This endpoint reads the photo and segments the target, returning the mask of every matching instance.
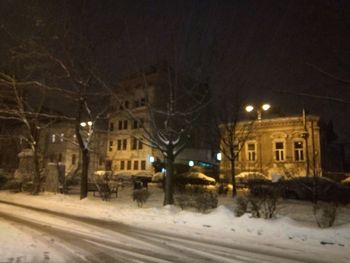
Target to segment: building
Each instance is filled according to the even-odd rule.
[[[65,175],[72,175],[77,172],[80,168],[81,152],[76,139],[74,123],[68,122],[60,122],[52,125],[43,131],[41,138],[41,149],[43,157],[44,167],[49,163],[58,163],[64,167],[65,171]],[[107,136],[106,131],[96,128],[94,132],[90,149],[91,149],[90,156],[90,163],[89,170],[90,174],[98,170],[105,170],[105,163],[107,143]],[[88,133],[89,131],[89,127],[87,126],[82,130]]]
[[[164,128],[164,124],[167,120],[160,112],[166,111],[169,103],[169,87],[176,84],[181,83],[182,87],[192,87],[186,90],[188,94],[182,95],[180,100],[177,101],[178,108],[184,108],[189,105],[194,105],[190,95],[196,94],[198,100],[201,97],[193,91],[203,94],[206,89],[185,77],[177,75],[166,65],[158,65],[147,69],[142,75],[134,76],[119,82],[115,91],[116,97],[111,97],[111,110],[109,116],[108,147],[107,152],[107,166],[115,174],[127,174],[131,175],[146,174],[152,174],[156,172],[153,161],[158,161],[155,163],[164,165],[164,159],[161,153],[149,139],[155,132],[159,132],[159,127]],[[201,160],[199,153],[208,152],[200,145],[196,145],[195,140],[192,140],[186,145],[192,148],[191,152],[192,156],[196,156],[196,161],[202,161],[206,164],[207,160]],[[189,150],[185,151],[174,160],[178,164],[184,161],[189,168],[188,161],[193,158],[189,156]],[[171,122],[179,127],[183,127],[185,122],[184,118]],[[174,78],[174,80],[169,80],[169,78]],[[195,155],[196,148],[198,151]],[[201,142],[204,140],[197,140]]]
[[[132,175],[143,173],[152,174],[154,170],[152,162],[157,159],[162,160],[161,153],[157,150],[151,147],[149,143],[144,138],[145,132],[142,125],[151,131],[150,117],[147,105],[155,102],[155,98],[156,90],[161,86],[161,82],[164,81],[162,71],[155,68],[145,73],[145,78],[134,76],[118,83],[118,87],[116,91],[118,98],[111,98],[111,110],[109,116],[109,121],[107,155],[106,166],[107,170],[112,170],[114,174],[118,174],[122,173]]]
[[[282,175],[287,176],[326,175],[330,176],[339,173],[343,173],[344,169],[343,155],[339,144],[337,144],[329,138],[329,131],[326,125],[322,124],[319,117],[315,116],[300,117],[287,117],[238,122],[235,126],[235,174],[243,172],[260,172],[271,178]],[[222,160],[220,166],[220,175],[222,179],[231,180],[230,175],[231,172],[229,159],[222,153]],[[221,125],[220,129],[224,129],[223,125]],[[225,147],[221,141],[221,146]]]

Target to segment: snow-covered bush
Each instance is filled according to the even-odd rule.
[[[196,208],[199,211],[203,213],[210,209],[216,208],[218,204],[218,198],[216,193],[212,192],[204,192],[200,194],[197,194],[194,200],[195,200]]]
[[[21,190],[21,185],[23,185],[19,182],[15,180],[8,180],[1,188],[1,189],[8,190],[9,190],[13,192],[20,192]]]
[[[138,206],[138,207],[142,207],[144,203],[146,203],[150,195],[150,193],[147,189],[143,188],[141,189],[136,189],[134,190],[132,195],[133,201],[136,201]]]
[[[239,217],[246,213],[247,211],[249,201],[247,197],[243,196],[239,196],[234,199],[234,213],[236,217]]]
[[[272,195],[268,195],[264,196],[254,197],[249,197],[249,203],[251,211],[252,216],[258,218],[260,218],[269,219],[274,217],[276,212],[277,204],[277,197]]]
[[[327,228],[333,226],[334,223],[336,218],[337,212],[337,204],[335,203],[321,202],[317,202],[317,203],[313,205],[314,215],[317,223],[320,228]]]
[[[176,196],[175,199],[176,202],[174,203],[177,205],[183,210],[186,208],[190,207],[194,207],[194,202],[192,196],[188,194],[183,193],[181,194]]]

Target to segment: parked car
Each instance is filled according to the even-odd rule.
[[[236,175],[235,178],[236,184],[236,188],[248,188],[250,184],[251,184],[257,181],[258,182],[262,182],[266,181],[269,182],[270,180],[263,174],[259,172],[241,172],[241,173]]]

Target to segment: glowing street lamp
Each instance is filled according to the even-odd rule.
[[[194,166],[194,161],[190,160],[189,162],[189,166],[192,167]]]
[[[222,155],[219,151],[219,153],[217,153],[216,157],[218,161],[221,161],[222,159]]]
[[[268,111],[271,107],[271,105],[266,103],[264,104],[262,104],[261,107],[256,109],[257,115],[257,119],[260,120],[261,120],[262,116],[262,111]],[[247,112],[251,112],[255,109],[254,106],[250,105],[247,105],[245,108],[245,109]]]
[[[150,156],[149,159],[150,163],[154,163],[155,159],[154,156]]]

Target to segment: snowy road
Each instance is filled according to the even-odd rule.
[[[115,222],[59,213],[42,209],[8,203],[0,201],[0,219],[5,221],[20,229],[20,231],[28,233],[40,242],[49,243],[52,251],[64,256],[63,262],[182,262],[323,262],[319,259],[313,259],[301,254],[289,252],[289,254],[282,250],[278,251],[272,251],[265,247],[260,248],[237,244],[229,244],[214,240],[207,240],[166,232],[139,228]],[[51,260],[48,252],[43,259],[36,259],[31,262],[57,262]]]

